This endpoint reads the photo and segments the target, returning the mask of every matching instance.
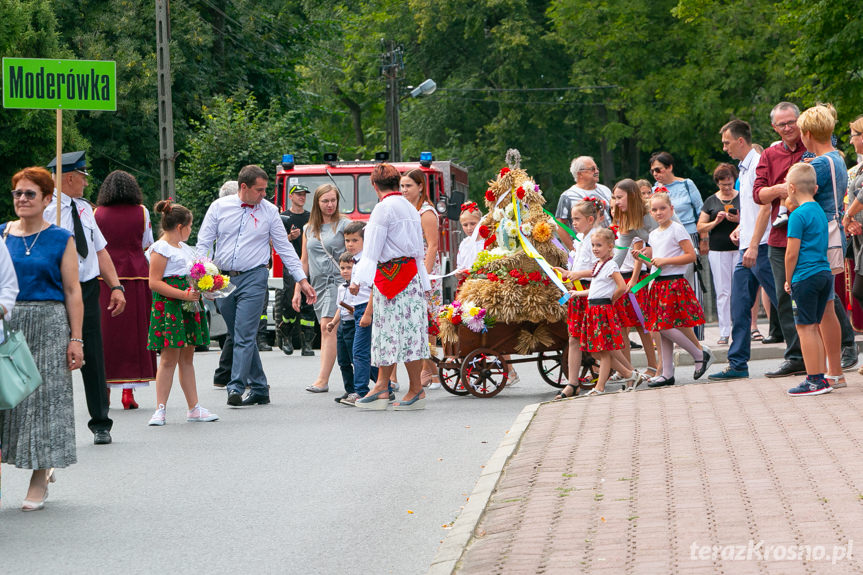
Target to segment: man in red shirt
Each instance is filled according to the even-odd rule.
[[[764,150],[757,167],[753,191],[754,201],[759,204],[772,204],[771,221],[778,215],[780,206],[788,195],[785,179],[788,169],[794,164],[802,161],[806,149],[801,140],[797,120],[801,110],[794,104],[789,102],[779,102],[770,113],[771,125],[782,140]],[[768,239],[768,254],[776,287],[779,317],[786,344],[785,360],[776,371],[765,373],[767,377],[781,377],[806,374],[794,320],[790,296],[784,291],[785,271],[785,255],[787,240],[787,226],[772,226]],[[844,310],[836,298],[834,302],[843,334],[842,368],[849,369],[857,364],[857,351],[853,333]]]

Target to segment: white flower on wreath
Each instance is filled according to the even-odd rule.
[[[505,213],[503,209],[499,208],[495,208],[492,214],[492,216],[495,221],[499,221],[505,218]]]
[[[516,250],[518,246],[517,240],[515,237],[511,237],[509,238],[508,239],[508,247],[510,251],[514,251]]]
[[[532,230],[532,225],[529,223],[523,223],[521,227],[521,232],[526,236],[531,236]]]
[[[506,218],[511,219],[515,216],[514,215],[513,207],[512,203],[507,203],[507,204],[504,210]]]
[[[511,219],[504,220],[504,228],[507,234],[511,236],[515,236],[517,234],[518,228],[517,224]]]

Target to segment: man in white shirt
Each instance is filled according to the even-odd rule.
[[[753,147],[751,141],[751,129],[747,121],[733,120],[723,126],[720,131],[724,151],[734,159],[739,161],[739,179],[740,217],[739,225],[731,234],[732,240],[737,236],[740,256],[733,275],[731,292],[732,340],[728,353],[728,368],[708,376],[711,381],[749,378],[748,368],[751,340],[751,309],[757,300],[759,287],[763,287],[772,304],[773,314],[777,316],[775,284],[769,260],[767,243],[770,223],[770,205],[757,205],[753,198],[753,187],[760,156]]]
[[[100,289],[98,277],[102,277],[112,291],[108,308],[114,317],[121,314],[126,306],[123,287],[119,280],[113,263],[106,249],[107,243],[96,224],[91,204],[83,197],[85,188],[88,184],[87,177],[85,151],[63,153],[61,160],[62,193],[60,197],[61,209],[61,227],[73,233],[79,260],[79,274],[84,310],[82,338],[84,342],[84,361],[81,368],[90,420],[87,427],[94,433],[94,444],[110,444],[112,440],[110,433],[113,422],[108,416],[109,403],[101,328]],[[57,202],[56,197],[43,213],[43,217],[48,223],[56,224]],[[56,182],[56,157],[46,166],[53,172]]]
[[[608,228],[611,224],[610,205],[612,193],[610,189],[599,183],[599,170],[593,158],[588,156],[581,156],[572,160],[570,168],[575,184],[561,194],[555,214],[556,218],[571,228],[571,212],[574,205],[586,197],[596,197],[604,203],[605,208],[602,214],[601,226]],[[562,242],[568,250],[572,250],[572,238],[565,230],[559,229],[558,234]]]
[[[294,276],[309,302],[313,303],[317,298],[303,271],[301,263],[289,240],[276,207],[265,199],[268,180],[266,172],[258,166],[250,165],[240,169],[238,178],[239,194],[219,198],[210,205],[199,231],[196,249],[198,257],[208,257],[215,250],[212,259],[223,273],[229,275],[236,289],[227,297],[217,301],[234,345],[227,404],[234,407],[270,403],[269,390],[256,342],[256,336],[261,310],[267,298],[267,282],[271,243],[281,258],[287,272]],[[247,382],[251,391],[244,400],[242,396]]]

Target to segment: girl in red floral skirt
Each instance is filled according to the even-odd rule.
[[[639,383],[641,376],[631,366],[620,351],[624,346],[624,334],[616,303],[628,290],[616,263],[611,259],[616,235],[611,230],[599,229],[591,237],[592,250],[597,259],[592,271],[589,290],[573,292],[574,297],[588,300],[581,327],[581,350],[592,353],[598,360],[600,365],[596,386],[585,395],[603,394],[612,368],[626,378],[622,380],[630,389]]]
[[[589,286],[589,279],[596,260],[591,247],[591,237],[594,231],[601,229],[600,224],[602,220],[599,216],[603,207],[600,200],[586,198],[573,206],[571,213],[571,225],[581,237],[570,254],[568,269],[554,268],[564,280],[580,281],[583,287]],[[581,342],[581,327],[586,303],[586,299],[573,297],[569,299],[567,324],[569,330],[568,353],[568,372],[570,382],[556,395],[555,400],[575,396],[579,385],[578,379],[582,361]]]
[[[661,337],[662,373],[651,379],[648,387],[659,387],[674,384],[673,348],[675,343],[689,353],[695,361],[694,379],[699,379],[713,362],[714,358],[708,349],[704,348],[696,341],[692,332],[693,326],[704,323],[703,311],[684,275],[688,266],[695,262],[696,256],[689,234],[680,223],[672,221],[674,209],[666,192],[652,195],[650,202],[651,214],[659,226],[649,234],[648,242],[649,246],[634,255],[642,253],[651,258],[651,265],[662,270],[651,286],[648,299],[647,326],[649,330],[659,332]]]
[[[185,244],[191,232],[193,218],[190,210],[167,199],[156,203],[155,211],[161,214],[162,237],[150,247],[149,287],[154,292],[147,349],[160,350],[160,359],[156,376],[157,409],[148,424],[152,426],[165,425],[166,405],[171,390],[175,368],[179,365],[179,380],[188,405],[187,422],[210,422],[220,418],[198,404],[193,358],[195,346],[209,344],[209,334],[206,317],[199,303],[200,294],[189,286],[187,278],[191,265],[195,258],[195,251]],[[184,306],[184,302],[195,302],[195,306]]]

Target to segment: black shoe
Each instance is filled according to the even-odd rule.
[[[270,403],[270,399],[268,395],[252,394],[250,393],[246,398],[242,400],[242,406],[248,406],[257,404],[261,405],[265,405]]]
[[[314,354],[313,350],[309,347],[304,345],[302,349],[301,354],[303,356],[314,356]]]
[[[98,430],[94,432],[94,444],[99,445],[112,444],[112,438],[110,432],[107,430]]]
[[[843,347],[841,355],[841,366],[843,371],[849,370],[855,367],[858,363],[858,351],[856,343],[854,345]]]
[[[227,405],[237,407],[243,405],[242,394],[235,392],[230,392],[227,401]]]
[[[698,366],[694,372],[694,379],[697,380],[702,377],[709,367],[714,363],[715,357],[707,347],[703,347],[702,354],[703,352],[703,358],[701,362],[695,362]]]
[[[272,351],[273,348],[266,341],[262,339],[258,339],[257,342],[257,347],[259,352],[270,351]]]
[[[770,372],[768,372],[764,375],[769,378],[778,378],[790,376],[802,375],[806,374],[805,366],[802,361],[794,361],[794,362],[786,360],[781,364],[777,370]]]
[[[650,380],[647,385],[650,388],[654,388],[666,386],[671,386],[675,385],[675,379],[673,376],[667,379],[660,375],[656,378],[659,380]]]
[[[347,398],[349,394],[348,393],[344,393],[344,394],[338,397],[334,398],[334,401],[337,403],[341,403],[341,399],[342,400]]]
[[[783,343],[784,342],[784,338],[777,338],[770,336],[769,336],[762,339],[762,343],[765,344]]]
[[[226,388],[227,384],[226,382],[218,382],[214,381],[212,385],[216,388],[222,388],[222,389]]]
[[[641,344],[634,342],[630,340],[630,348],[635,350],[642,349],[643,347]]]
[[[283,352],[284,354],[288,355],[292,355],[294,351],[294,347],[290,341],[286,339],[283,343],[280,348]]]

